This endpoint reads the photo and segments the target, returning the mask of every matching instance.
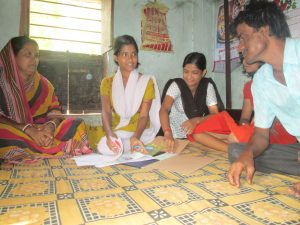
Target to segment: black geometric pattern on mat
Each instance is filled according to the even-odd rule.
[[[148,214],[153,220],[157,221],[168,218],[171,216],[164,210],[162,209],[156,209],[158,210],[155,210],[148,212]]]
[[[231,215],[219,208],[209,208],[211,209],[206,209],[200,212],[194,212],[190,214],[183,214],[179,216],[176,216],[176,219],[181,223],[185,225],[190,225],[201,224],[205,225],[206,224],[223,224],[226,222],[221,220],[219,221],[218,222],[216,217],[215,221],[205,221],[205,219],[204,217],[202,221],[196,221],[195,219],[198,215],[201,216],[205,215],[207,213],[213,213],[217,215],[221,215],[231,220],[237,224],[242,225],[248,225],[244,223],[243,223],[237,218]]]
[[[190,190],[184,186],[183,186],[179,184],[170,184],[172,185],[158,186],[154,186],[147,188],[142,189],[141,191],[142,191],[158,204],[159,204],[159,206],[163,208],[168,207],[174,205],[186,203],[197,200],[202,200],[203,198],[199,195]],[[180,201],[182,200],[178,199],[178,202],[173,202],[167,199],[162,199],[158,197],[155,194],[156,189],[171,188],[173,187],[177,189],[178,188],[187,193],[188,200]]]
[[[35,203],[19,205],[9,206],[0,207],[0,215],[2,215],[14,209],[21,209],[27,207],[37,208],[41,207],[45,208],[45,209],[48,213],[49,214],[47,219],[45,219],[43,225],[57,225],[61,224],[61,223],[58,216],[58,211],[57,206],[55,202],[49,202],[45,203]]]
[[[235,208],[245,215],[246,215],[254,219],[263,224],[267,225],[271,225],[278,224],[283,225],[300,224],[300,210],[299,206],[297,210],[288,206],[276,199],[269,197],[266,198],[257,200],[256,200],[252,202],[248,202],[239,204],[232,206]],[[295,220],[291,220],[278,223],[271,221],[266,218],[262,218],[256,215],[255,214],[251,208],[252,203],[253,204],[257,204],[258,203],[270,203],[270,205],[274,205],[279,207],[283,209],[284,210],[281,210],[283,213],[289,211],[295,215],[299,218]],[[268,214],[267,210],[269,209],[266,209],[266,214]]]
[[[79,179],[70,179],[70,181],[72,188],[75,193],[78,192],[83,192],[99,190],[108,190],[114,188],[118,187],[117,186],[113,180],[109,177],[101,176],[103,177],[97,177],[96,181],[102,180],[102,181],[107,183],[107,185],[104,189],[104,187],[99,187],[98,185],[98,188],[93,187],[89,187],[91,188],[85,190],[80,187],[80,182],[89,182],[90,180],[90,183],[95,182],[95,177],[87,179],[83,178]]]
[[[133,199],[125,193],[121,193],[119,194],[109,195],[93,197],[89,198],[76,199],[77,203],[79,207],[85,222],[91,222],[99,220],[103,220],[111,218],[117,218],[143,212],[143,209],[138,205],[137,205]],[[128,203],[127,208],[125,213],[111,216],[105,216],[101,215],[98,213],[94,213],[90,211],[89,204],[94,200],[100,200],[104,198],[117,198],[115,197],[119,198],[125,202]]]
[[[45,183],[47,187],[43,192],[39,193],[33,193],[33,192],[29,194],[30,193],[24,194],[26,193],[14,194],[12,192],[13,190],[24,184],[26,185],[30,185],[30,183],[29,182],[15,183],[17,182],[7,184],[5,190],[1,193],[0,198],[8,198],[25,197],[44,196],[48,195],[55,194],[56,191],[55,186],[55,182],[53,181],[37,181],[36,183],[40,182],[41,184]]]

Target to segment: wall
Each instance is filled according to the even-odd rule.
[[[243,71],[242,66],[239,67],[231,72],[231,108],[234,109],[240,109],[242,108],[243,100],[243,87],[245,83],[249,80],[242,71]],[[219,91],[220,92],[222,96],[224,101],[224,105],[227,102],[223,98],[226,98],[226,84],[225,86],[226,81],[226,77],[224,73],[214,73],[212,76],[218,87]],[[219,6],[225,2],[222,0],[217,0],[215,6],[215,10],[218,10]],[[214,30],[214,34],[213,34],[215,38],[214,41],[214,45],[216,42],[216,30]],[[217,13],[217,12],[214,12],[214,16],[216,19]],[[215,22],[212,26],[216,27],[216,21],[213,22]]]
[[[160,2],[168,6],[167,21],[169,33],[173,46],[173,53],[159,53],[151,51],[140,51],[139,57],[141,65],[139,69],[142,73],[155,75],[161,91],[167,79],[182,76],[182,62],[186,54],[192,51],[198,51],[202,52],[206,55],[208,63],[208,72],[207,76],[212,77],[216,83],[225,105],[225,75],[212,73],[213,60],[215,44],[215,36],[216,12],[219,0],[160,0]],[[125,34],[129,34],[134,36],[140,47],[141,43],[141,9],[149,0],[114,0],[114,37]],[[0,37],[0,47],[2,48],[11,37],[18,35],[20,10],[20,0],[0,0],[1,7],[0,10],[0,29],[3,31]],[[242,102],[242,88],[246,78],[241,75],[241,68],[232,72],[232,108],[241,108]],[[112,50],[108,54],[109,61],[108,72],[110,75],[116,68],[112,58]]]
[[[168,5],[169,11],[167,14],[167,20],[169,35],[171,39],[173,47],[173,53],[162,53],[151,51],[146,51],[140,50],[139,57],[141,65],[138,69],[145,74],[152,74],[156,76],[160,89],[162,89],[164,84],[169,78],[181,76],[182,67],[181,66],[184,56],[189,52],[193,50],[193,27],[191,23],[193,11],[193,1],[181,1],[165,0],[160,2]],[[120,35],[127,34],[133,35],[140,47],[141,45],[141,8],[149,1],[145,0],[115,0],[114,15],[114,36],[116,37]],[[116,67],[112,61],[110,70],[113,71]],[[126,21],[126,24],[125,24],[120,21]],[[126,7],[126,13],[123,11]]]
[[[216,12],[219,0],[160,0],[160,2],[168,6],[169,10],[167,14],[167,21],[169,34],[174,48],[172,53],[160,53],[152,51],[146,51],[140,50],[139,57],[141,64],[139,70],[146,74],[152,74],[156,76],[161,91],[168,78],[182,77],[182,63],[186,54],[193,51],[198,51],[202,52],[206,55],[208,63],[207,68],[208,72],[207,76],[213,78],[216,83],[224,104],[226,100],[225,78],[225,74],[215,73],[211,72],[213,67],[213,62],[216,34],[215,28],[216,20]],[[129,34],[133,36],[141,47],[141,9],[149,1],[145,0],[115,0],[114,11],[114,37],[125,34]],[[242,89],[243,85],[247,79],[241,75],[242,68],[240,68],[232,73],[232,81],[232,108],[242,108]],[[112,73],[116,68],[112,58],[112,50],[109,53],[109,73]]]
[[[16,36],[19,34],[20,13],[21,8],[20,5],[21,0],[8,0],[10,1],[4,0],[0,0],[0,28],[1,32],[0,39],[0,49],[2,49],[11,37]]]

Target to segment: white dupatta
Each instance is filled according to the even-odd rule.
[[[120,122],[115,129],[128,125],[131,118],[138,110],[141,104],[143,97],[144,96],[140,93],[144,93],[149,79],[144,79],[147,77],[141,76],[139,80],[139,74],[136,69],[131,72],[128,79],[127,84],[125,89],[123,83],[122,75],[119,67],[113,79],[112,86],[112,100],[113,106],[116,112],[120,117]]]
[[[160,128],[159,111],[161,105],[160,100],[160,96],[156,80],[154,76],[141,75],[141,77],[136,69],[132,71],[127,82],[126,88],[124,88],[123,82],[122,75],[119,67],[116,73],[112,82],[112,103],[114,108],[116,112],[120,117],[120,123],[115,127],[115,132],[122,140],[124,146],[124,150],[127,151],[130,149],[130,144],[128,140],[132,136],[133,132],[119,130],[119,128],[123,127],[129,124],[131,117],[135,115],[140,107],[142,103],[144,95],[149,79],[153,80],[155,91],[155,97],[152,101],[151,107],[149,113],[150,124],[149,128],[145,129],[140,139],[145,145],[153,141]],[[101,153],[101,148],[104,148],[103,144],[106,144],[106,137],[103,137],[98,145],[98,149]]]

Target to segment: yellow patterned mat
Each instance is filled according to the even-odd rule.
[[[202,146],[190,143],[182,153],[198,156],[211,156],[219,158],[203,168],[188,176],[166,171],[138,169],[123,165],[112,166],[103,168],[87,167],[77,167],[73,159],[47,159],[31,165],[2,165],[0,172],[0,224],[97,224],[102,225],[127,224],[171,225],[182,224],[186,225],[199,224],[266,224],[270,225],[279,224],[300,224],[300,200],[287,194],[287,188],[300,178],[285,175],[256,173],[253,185],[246,184],[244,178],[240,189],[230,186],[227,181],[226,175],[229,165],[226,154],[210,150],[205,150]]]

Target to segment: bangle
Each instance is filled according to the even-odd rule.
[[[22,130],[25,134],[25,131],[29,126],[32,127],[32,125],[33,124],[29,123],[25,125],[22,129]]]
[[[50,120],[51,121],[46,122],[46,124],[52,124],[54,127],[54,132],[56,129],[56,123],[54,121]]]
[[[171,128],[169,127],[162,130],[164,131],[162,132],[166,133],[167,131],[171,132]]]

